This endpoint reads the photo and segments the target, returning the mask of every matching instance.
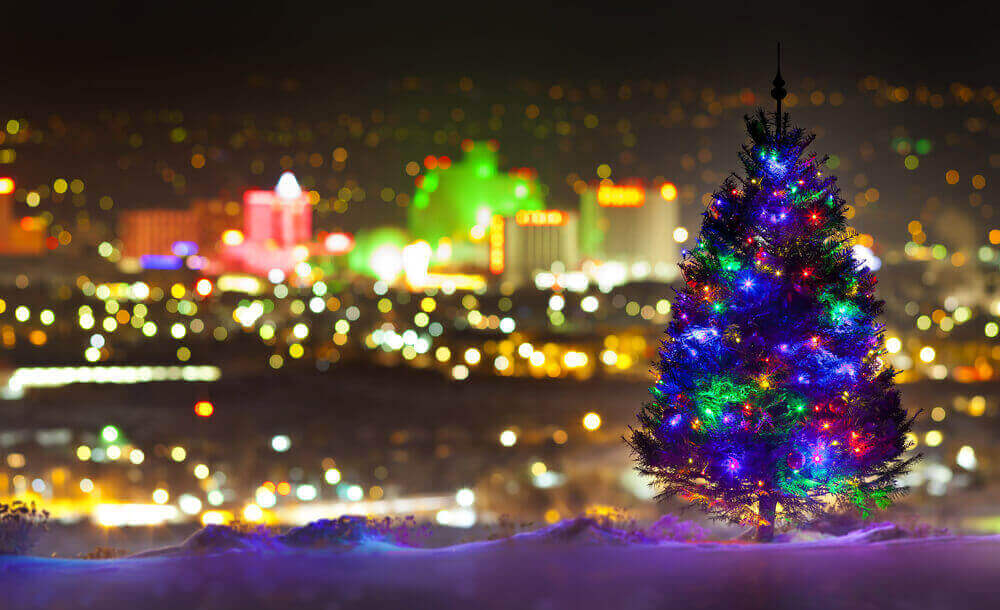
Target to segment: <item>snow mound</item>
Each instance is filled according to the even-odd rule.
[[[189,538],[179,545],[156,549],[132,555],[139,558],[172,555],[197,554],[208,554],[230,552],[252,552],[279,548],[280,546],[264,527],[251,530],[223,525],[209,525],[192,534]]]
[[[948,535],[948,530],[936,530],[918,527],[914,528],[890,522],[868,523],[844,533],[832,533],[811,529],[800,529],[792,530],[777,536],[774,541],[788,543],[806,543],[867,544],[906,539],[940,538]],[[752,535],[752,530],[743,536]]]
[[[343,516],[336,519],[322,519],[280,534],[263,526],[252,528],[245,526],[210,525],[200,529],[179,545],[152,550],[132,555],[137,558],[184,555],[203,555],[227,553],[257,553],[310,550],[348,551],[362,548],[371,551],[386,551],[413,548],[428,530],[416,526],[412,520],[373,519],[361,516]],[[673,515],[665,515],[648,527],[640,528],[634,522],[586,516],[561,521],[530,532],[525,532],[494,540],[469,543],[474,546],[513,545],[661,545],[709,542],[707,530],[694,523],[682,520]],[[790,530],[775,537],[775,542],[797,545],[820,544],[839,544],[862,545],[896,540],[940,537],[948,532],[916,529],[889,522],[864,525],[842,534],[809,529]],[[755,532],[751,529],[736,540],[750,542]]]
[[[356,516],[344,516],[337,519],[321,519],[300,527],[293,528],[283,535],[276,537],[280,542],[290,547],[299,548],[353,548],[365,543],[381,543],[392,544],[391,533],[381,529],[381,522],[374,522],[366,517]]]
[[[668,542],[688,542],[704,540],[708,532],[696,524],[681,520],[672,515],[666,515],[646,529],[639,528],[633,523],[628,522],[620,524],[607,518],[579,517],[559,522],[532,532],[513,535],[509,540],[520,542],[593,544],[656,544]]]
[[[604,544],[624,544],[636,541],[629,537],[631,533],[614,527],[608,522],[588,517],[577,517],[577,518],[561,521],[532,532],[516,534],[507,540],[515,542],[566,543]]]
[[[643,531],[646,536],[654,541],[695,542],[704,540],[709,536],[709,531],[696,523],[683,520],[672,514],[665,514]]]
[[[836,539],[846,543],[872,543],[903,539],[924,537],[897,524],[889,522],[876,523],[864,528],[850,532]]]
[[[95,561],[26,557],[0,557],[0,588],[6,601],[0,607],[20,610],[134,608],[148,610],[252,608],[262,610],[374,610],[378,609],[443,610],[447,608],[561,610],[693,608],[712,610],[751,608],[850,610],[890,607],[894,610],[996,610],[999,573],[1000,536],[911,538],[873,542],[879,537],[899,535],[890,527],[869,527],[850,542],[783,544],[617,544],[620,535],[592,519],[577,519],[550,526],[529,539],[552,540],[554,544],[510,544],[511,539],[415,551],[342,552],[338,550],[215,553],[166,556],[151,560],[118,559]],[[247,542],[215,527],[194,538],[203,549],[215,544],[236,548]],[[327,538],[321,525],[298,534],[307,544]],[[575,541],[597,541],[593,544],[566,544]]]
[[[158,549],[137,554],[132,557],[152,557],[168,555],[184,555],[238,552],[257,552],[310,549],[349,550],[364,546],[370,549],[390,550],[411,545],[423,533],[412,520],[372,519],[362,516],[343,516],[336,519],[321,519],[300,527],[291,528],[286,534],[279,534],[263,526],[249,528],[245,526],[209,525],[197,531],[180,545]]]

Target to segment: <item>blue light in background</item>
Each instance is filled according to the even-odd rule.
[[[150,270],[176,270],[182,268],[183,264],[183,260],[179,256],[165,255],[144,255],[140,257],[140,264],[143,269]]]
[[[194,255],[198,253],[198,246],[195,242],[189,241],[177,241],[172,244],[172,251],[174,255],[182,257]]]

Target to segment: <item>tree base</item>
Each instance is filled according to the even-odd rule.
[[[769,542],[773,541],[774,535],[774,526],[777,501],[774,497],[769,495],[759,499],[758,504],[759,519],[756,536],[757,542]]]

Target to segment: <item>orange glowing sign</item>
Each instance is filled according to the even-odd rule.
[[[15,189],[15,183],[13,179],[9,177],[2,177],[0,180],[0,194],[6,195],[12,193]]]
[[[567,214],[559,210],[542,210],[538,211],[526,210],[519,210],[515,216],[515,221],[517,225],[524,226],[560,226],[566,224],[567,220]]]
[[[477,291],[486,288],[486,281],[484,276],[475,274],[433,273],[428,273],[419,286],[411,286],[411,288],[419,290],[430,288],[447,288],[453,290]]]
[[[199,401],[194,405],[194,410],[197,416],[206,418],[211,416],[214,411],[214,407],[212,403],[208,401]]]
[[[42,217],[38,217],[24,216],[20,220],[21,229],[29,232],[36,231],[40,231],[46,228],[47,225],[45,221]]]
[[[597,195],[597,200],[600,205],[606,207],[638,207],[643,205],[645,201],[645,189],[635,186],[603,185],[598,188]]]
[[[228,246],[234,246],[243,243],[244,239],[243,231],[232,229],[222,232],[221,238],[223,243]]]
[[[660,192],[663,199],[667,201],[672,201],[676,199],[678,192],[676,187],[673,183],[667,182],[661,186]]]
[[[489,258],[489,269],[492,274],[498,275],[503,272],[505,264],[505,257],[504,248],[505,244],[504,229],[504,218],[500,215],[493,215],[490,225]]]

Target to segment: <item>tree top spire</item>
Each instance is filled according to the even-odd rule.
[[[771,95],[776,101],[776,130],[775,135],[776,139],[780,139],[781,131],[781,124],[782,118],[781,103],[788,93],[784,88],[785,82],[782,77],[780,72],[781,54],[781,45],[779,41],[777,44],[777,70],[776,75],[772,83],[774,87],[771,91]]]

